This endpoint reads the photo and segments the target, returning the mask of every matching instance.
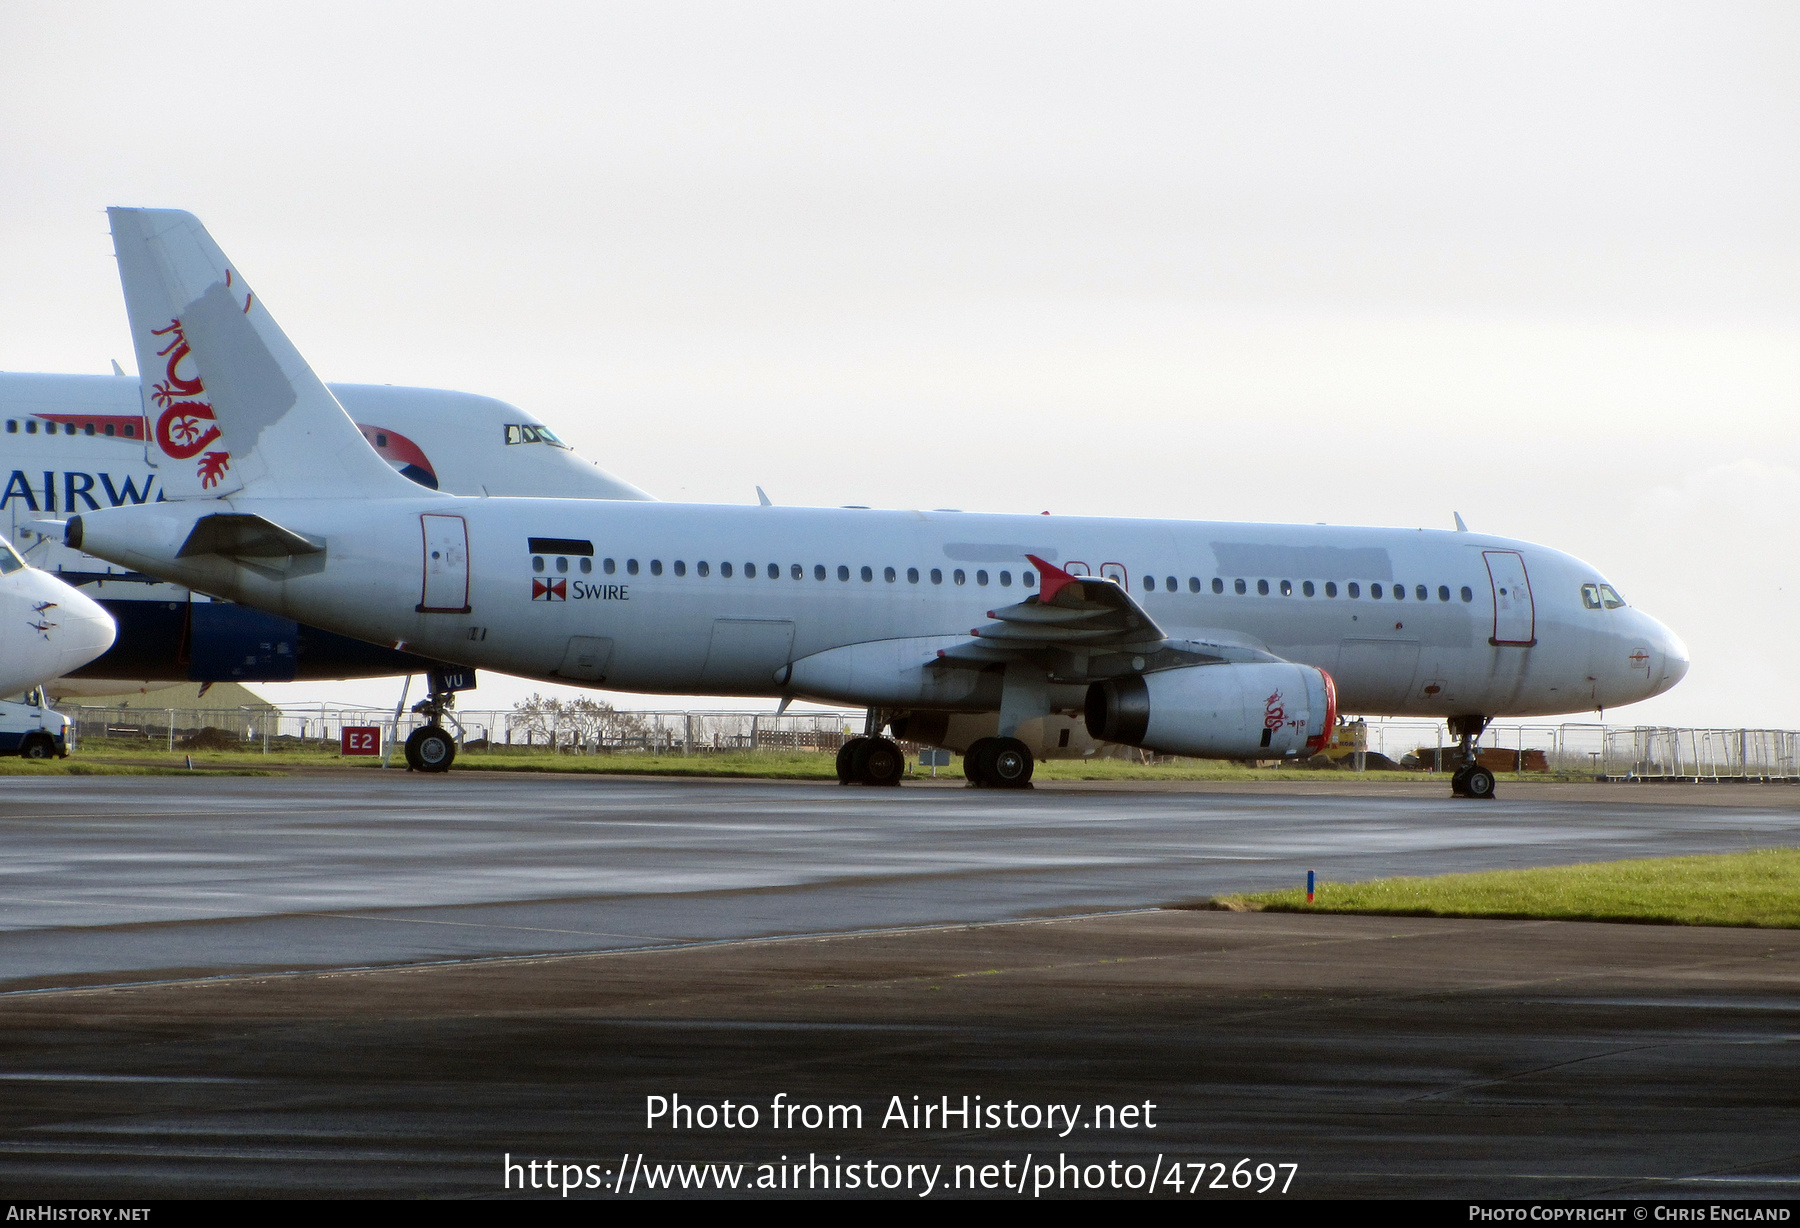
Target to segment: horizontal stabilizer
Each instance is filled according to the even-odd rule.
[[[217,555],[234,558],[282,558],[321,553],[324,548],[303,536],[257,515],[232,513],[206,516],[198,521],[177,553],[177,558],[204,555]]]

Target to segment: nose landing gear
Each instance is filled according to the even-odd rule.
[[[1450,733],[1460,740],[1455,755],[1461,765],[1451,778],[1452,796],[1490,801],[1495,795],[1495,779],[1492,772],[1477,763],[1473,745],[1491,718],[1478,715],[1450,717],[1447,722]]]

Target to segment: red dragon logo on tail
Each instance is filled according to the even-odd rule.
[[[159,448],[173,460],[187,460],[199,455],[221,437],[210,402],[194,399],[205,394],[203,380],[197,375],[191,378],[180,374],[178,367],[191,351],[178,318],[164,328],[151,331],[154,336],[173,336],[157,356],[167,358],[163,380],[155,384],[151,398],[164,409],[156,422],[154,432]],[[229,451],[209,451],[201,459],[196,471],[204,489],[218,484],[229,467]]]

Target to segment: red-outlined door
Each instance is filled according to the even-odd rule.
[[[469,560],[466,520],[458,515],[421,514],[423,548],[423,580],[421,601],[416,608],[419,612],[469,613]]]
[[[1507,551],[1483,551],[1483,557],[1489,572],[1494,601],[1494,629],[1490,643],[1496,646],[1530,646],[1535,644],[1535,609],[1524,562],[1520,553]]]

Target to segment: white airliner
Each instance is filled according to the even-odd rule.
[[[69,585],[25,563],[10,543],[0,537],[0,696],[12,696],[85,664],[105,652],[114,640],[114,622],[102,607]],[[18,750],[16,736],[10,740],[0,731],[0,751]]]
[[[120,630],[114,648],[48,688],[59,696],[148,691],[185,682],[264,681],[358,677],[426,671],[433,662],[350,640],[240,606],[194,598],[186,588],[104,566],[65,548],[49,524],[71,513],[155,501],[164,493],[145,451],[149,428],[136,379],[131,377],[0,373],[0,521],[35,567],[87,588],[113,616]],[[536,417],[497,399],[441,390],[380,385],[336,384],[330,390],[354,417],[364,438],[391,467],[420,486],[457,494],[534,495],[559,498],[646,499],[650,496],[582,459]],[[164,369],[178,347],[156,357]]]
[[[1466,796],[1491,796],[1494,781],[1466,752],[1487,719],[1611,708],[1666,691],[1687,671],[1686,649],[1663,625],[1625,604],[1591,565],[1541,546],[1468,532],[526,498],[460,498],[421,491],[383,463],[195,218],[185,212],[112,209],[113,232],[166,501],[83,512],[67,523],[67,543],[112,562],[343,633],[474,668],[644,692],[770,695],[866,706],[870,728],[840,756],[840,776],[872,784],[896,781],[903,765],[883,727],[938,744],[978,732],[964,760],[977,785],[1024,785],[1061,715],[1080,713],[1093,737],[1171,754],[1272,760],[1309,755],[1329,738],[1337,711],[1447,717],[1467,757],[1452,786]],[[427,770],[447,767],[455,744],[435,724],[413,735],[408,761]],[[425,710],[436,717],[452,698],[436,685]],[[162,372],[173,337],[184,359]]]

